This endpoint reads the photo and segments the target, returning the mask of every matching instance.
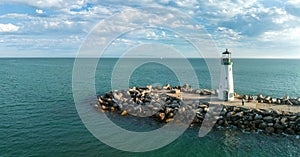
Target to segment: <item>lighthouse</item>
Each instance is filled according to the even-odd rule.
[[[226,51],[222,53],[221,64],[221,75],[220,80],[219,91],[218,96],[219,100],[228,101],[233,101],[234,99],[234,87],[233,78],[232,65],[233,63],[231,57],[231,52],[227,51],[229,50],[227,48]]]

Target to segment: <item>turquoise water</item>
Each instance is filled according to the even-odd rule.
[[[212,132],[203,138],[197,136],[198,128],[191,128],[174,142],[163,148],[145,153],[134,153],[119,151],[104,144],[90,134],[81,121],[76,111],[72,95],[72,74],[74,59],[0,59],[0,126],[0,156],[113,156],[295,156],[299,156],[300,141],[294,137],[281,137],[242,133],[238,131],[218,131]],[[234,59],[234,78],[236,91],[240,93],[251,94],[263,93],[276,97],[287,95],[294,97],[300,97],[300,60],[273,60],[251,59]],[[175,86],[179,82],[174,73],[167,68],[157,64],[146,64],[136,69],[129,81],[131,85],[161,84],[170,83]],[[116,59],[105,59],[100,61],[96,74],[96,84],[98,95],[110,89],[110,76]],[[201,88],[211,88],[209,73],[202,59],[192,59],[191,62],[198,76]],[[128,118],[125,122],[123,118],[117,118],[116,123],[130,127],[140,127],[138,119]],[[151,128],[154,124],[144,124],[143,126]],[[175,61],[180,63],[180,59]]]

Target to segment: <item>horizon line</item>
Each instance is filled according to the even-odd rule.
[[[77,59],[75,58],[81,59],[79,58],[86,59],[98,59],[102,58],[107,59],[118,59],[122,58],[131,59],[141,59],[145,58],[150,59],[162,59],[158,57],[73,57],[63,56],[59,57],[41,56],[27,56],[23,57],[13,56],[3,56],[5,57],[0,57],[0,59]],[[277,57],[273,57],[275,58],[269,57],[234,57],[231,59],[287,59],[296,60],[300,59],[300,58],[289,58],[281,57],[283,58]],[[218,58],[210,57],[206,58],[200,57],[186,57],[186,59],[220,59]],[[164,59],[183,59],[185,58],[168,57],[166,58],[161,58]]]

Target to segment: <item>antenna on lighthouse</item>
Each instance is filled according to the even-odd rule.
[[[229,101],[234,101],[234,89],[233,76],[232,67],[233,63],[231,57],[231,52],[227,51],[229,50],[227,48],[226,51],[222,53],[221,64],[221,73],[219,89],[218,97],[220,100]]]

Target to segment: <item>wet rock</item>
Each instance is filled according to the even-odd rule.
[[[107,110],[109,108],[107,107],[104,105],[103,105],[100,107],[104,110]]]
[[[289,128],[287,128],[286,130],[285,128],[285,133],[292,135],[295,135],[295,131],[293,129]]]
[[[267,133],[272,134],[274,133],[274,128],[272,127],[266,127],[265,130]]]
[[[110,111],[114,112],[115,111],[115,107],[111,107],[110,110]]]
[[[169,118],[164,121],[167,123],[168,123],[174,120],[172,119],[174,118]]]
[[[267,125],[264,121],[263,123],[260,123],[259,126],[260,129],[264,129],[268,126]]]
[[[277,134],[282,134],[283,132],[283,130],[281,129],[276,129],[275,132]]]
[[[165,113],[159,113],[159,116],[161,121],[165,119]]]
[[[126,116],[127,114],[127,110],[126,112],[125,110],[121,112],[122,117],[123,116]]]

